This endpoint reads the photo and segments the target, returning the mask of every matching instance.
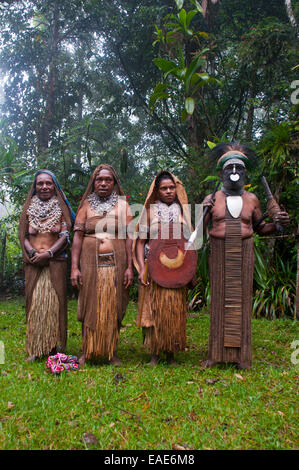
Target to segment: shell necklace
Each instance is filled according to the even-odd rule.
[[[105,214],[109,212],[113,209],[116,204],[118,200],[118,196],[116,192],[114,190],[108,197],[102,198],[97,194],[94,192],[89,195],[87,199],[88,199],[91,209],[95,212],[100,215]]]
[[[158,219],[159,221],[167,223],[170,222],[176,222],[178,219],[180,215],[181,211],[181,209],[179,204],[175,202],[170,205],[167,205],[159,200],[155,203],[154,208],[154,214]]]
[[[27,213],[30,225],[39,232],[50,232],[57,224],[60,220],[62,215],[62,211],[60,207],[59,202],[56,196],[54,196],[50,199],[45,201],[41,200],[37,195],[34,195],[31,200],[30,204],[27,210]]]

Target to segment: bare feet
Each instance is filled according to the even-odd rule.
[[[216,363],[214,361],[210,360],[205,360],[207,361],[202,362],[202,366],[205,368],[209,368],[213,367]]]
[[[243,369],[250,369],[251,367],[250,363],[245,362],[241,362],[237,364],[238,369],[242,370]]]
[[[151,366],[155,366],[157,365],[159,360],[159,356],[154,354],[151,356],[151,360],[148,364]]]
[[[122,364],[122,363],[118,358],[116,354],[109,360],[111,361],[109,361],[111,365],[117,366],[121,366]]]
[[[37,360],[39,358],[37,356],[33,355],[31,357],[30,355],[26,361],[27,362],[33,362]]]
[[[174,353],[166,353],[166,359],[167,363],[173,367],[179,366],[178,365],[174,358]]]
[[[83,368],[85,364],[86,359],[84,354],[82,354],[82,355],[79,359],[79,364],[80,368]]]

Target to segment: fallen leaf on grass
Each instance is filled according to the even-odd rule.
[[[220,380],[218,379],[205,379],[205,382],[208,384],[213,385]]]
[[[97,445],[98,443],[98,439],[91,433],[84,433],[82,439],[86,446]]]
[[[142,399],[140,398],[145,398],[147,399],[148,397],[146,393],[147,392],[143,392],[141,393],[136,397],[128,399],[130,400],[128,401],[136,401]]]
[[[173,444],[172,447],[173,450],[192,450],[192,448],[191,448],[186,445]]]
[[[280,411],[278,411],[278,415],[279,414],[282,416],[284,416],[284,413]]]
[[[236,378],[238,378],[240,380],[244,380],[244,378],[239,374],[234,374]]]
[[[113,423],[112,421],[109,425],[110,428],[113,428],[115,425],[114,421]]]
[[[185,450],[187,449],[183,446],[177,444],[173,444],[172,447],[173,450]]]
[[[78,427],[79,425],[77,421],[68,421],[68,426],[71,427]]]
[[[148,402],[146,403],[145,404],[143,408],[142,411],[146,411],[150,406],[150,402]]]

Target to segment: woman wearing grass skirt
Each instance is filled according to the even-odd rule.
[[[196,254],[189,266],[189,258],[186,258],[187,264],[187,272],[180,271],[185,269],[183,262],[183,250],[177,244],[186,241],[182,235],[182,230],[188,231],[187,238],[191,228],[187,196],[181,181],[169,172],[165,171],[157,175],[152,184],[148,193],[141,216],[136,228],[136,238],[134,242],[134,262],[139,274],[139,309],[137,325],[143,327],[144,345],[151,355],[150,365],[157,364],[160,353],[164,353],[168,363],[175,364],[174,354],[185,349],[186,341],[186,308],[187,278],[193,278],[196,268]],[[150,270],[147,275],[147,262]],[[177,238],[174,235],[175,230]]]
[[[74,215],[68,202],[54,174],[47,170],[40,170],[36,174],[28,196],[22,211],[19,228],[19,236],[23,254],[25,275],[26,316],[27,323],[26,342],[26,350],[30,360],[34,360],[44,355],[55,354],[58,344],[62,350],[66,347],[67,333],[67,291],[66,287],[67,265],[67,257],[64,251],[67,245]]]
[[[72,250],[72,266],[71,277],[72,285],[80,289],[78,303],[78,320],[82,322],[83,346],[83,353],[79,361],[82,367],[86,360],[94,358],[108,358],[111,364],[120,365],[117,355],[117,348],[121,323],[124,316],[128,302],[128,289],[133,280],[132,253],[132,244],[127,235],[127,226],[131,219],[128,206],[115,171],[110,165],[102,164],[95,169],[78,209],[74,227],[75,232]]]

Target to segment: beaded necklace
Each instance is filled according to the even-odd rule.
[[[116,192],[114,190],[108,197],[102,198],[97,194],[93,192],[89,195],[87,199],[88,199],[91,209],[95,212],[100,215],[105,214],[109,212],[113,209],[116,204],[118,200],[118,196]]]
[[[36,195],[34,195],[31,200],[30,204],[27,210],[27,213],[30,225],[39,232],[43,233],[46,232],[50,232],[57,224],[60,220],[62,215],[62,211],[60,207],[59,202],[56,196],[53,196],[51,199],[43,201]]]
[[[176,222],[178,219],[181,212],[181,209],[179,204],[175,202],[170,205],[167,205],[159,200],[155,203],[154,208],[154,214],[158,219],[159,221],[164,222]]]

